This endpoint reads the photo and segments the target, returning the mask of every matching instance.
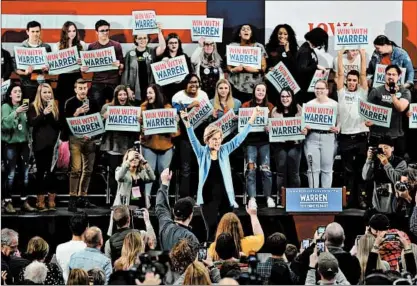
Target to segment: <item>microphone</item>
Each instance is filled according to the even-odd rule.
[[[312,180],[312,184],[313,186],[312,185],[313,189],[315,184],[314,183],[313,167],[313,158],[311,153],[308,153],[307,156],[308,163],[310,167]]]

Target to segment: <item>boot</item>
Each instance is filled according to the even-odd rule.
[[[50,211],[56,211],[56,204],[55,202],[56,194],[54,194],[48,193],[48,207]]]
[[[81,208],[96,208],[97,206],[91,203],[86,196],[81,196],[78,198],[77,205]]]
[[[13,214],[17,212],[16,211],[13,206],[11,201],[9,201],[5,203],[5,212],[9,214]]]
[[[45,205],[45,195],[37,195],[37,201],[36,206],[39,212],[43,212],[48,211],[48,210]],[[27,200],[26,201],[27,203]]]
[[[78,212],[77,207],[77,197],[75,196],[70,196],[69,198],[68,211],[71,212]]]

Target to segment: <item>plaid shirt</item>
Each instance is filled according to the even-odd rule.
[[[257,266],[257,272],[260,276],[263,281],[264,285],[268,285],[269,279],[270,277],[273,264],[277,263],[281,263],[287,265],[290,271],[291,279],[296,286],[298,278],[297,277],[294,272],[290,269],[289,264],[282,258],[274,258],[270,257],[263,263],[259,263]]]

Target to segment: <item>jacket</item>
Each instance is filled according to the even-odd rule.
[[[136,48],[126,53],[125,60],[125,65],[121,80],[121,84],[124,85],[129,86],[134,93],[137,100],[142,100],[139,79],[139,69],[138,58],[136,52]],[[146,47],[145,51],[150,55],[146,57],[146,61],[148,80],[149,85],[154,82],[154,80],[151,68],[151,63],[155,62],[156,56],[156,48]]]
[[[314,269],[309,269],[307,273],[306,282],[305,280],[305,285],[351,285],[344,275],[340,268],[336,275],[335,280],[336,281],[332,284],[326,283],[322,281],[321,280],[316,282],[316,270]]]
[[[240,146],[247,136],[251,128],[251,124],[247,124],[245,128],[229,142],[221,146],[218,155],[219,164],[223,175],[223,179],[230,205],[231,206],[236,205],[229,159],[229,154],[231,153]],[[203,187],[208,176],[211,164],[210,151],[208,145],[202,146],[195,135],[193,127],[191,126],[186,129],[189,137],[190,142],[196,155],[199,166],[199,179],[197,195],[197,204],[200,205],[204,204],[203,197]]]
[[[351,285],[356,285],[360,282],[361,267],[359,261],[356,256],[352,256],[349,252],[344,251],[341,247],[337,247],[328,245],[327,247],[329,252],[334,255],[334,256],[338,261],[339,267],[342,272]]]
[[[238,116],[239,112],[239,108],[240,109],[242,104],[241,101],[235,98],[233,98],[234,104],[233,110],[236,116]],[[215,121],[219,119],[224,115],[225,111],[227,112],[230,110],[227,110],[217,109],[217,118],[212,118],[213,121]],[[214,98],[210,100],[210,102],[214,107]]]
[[[1,140],[6,143],[10,144],[17,143],[23,143],[29,141],[29,130],[27,122],[27,117],[26,113],[20,113],[16,118],[16,109],[20,106],[11,106],[7,103],[2,105],[1,112]],[[20,130],[19,125],[23,126]]]
[[[391,64],[398,65],[398,66],[406,69],[405,79],[404,83],[410,83],[412,87],[414,84],[414,70],[412,62],[407,52],[403,49],[397,46],[393,46],[393,51],[391,55]],[[374,51],[368,66],[367,73],[373,77],[376,69],[376,65],[380,63],[382,58],[380,54]]]
[[[70,271],[78,268],[83,270],[88,271],[96,267],[101,268],[104,272],[106,276],[106,284],[108,283],[110,276],[112,272],[112,267],[111,260],[102,253],[101,253],[99,249],[88,247],[80,251],[73,254],[70,259],[69,266]]]
[[[317,55],[314,50],[310,46],[308,42],[301,45],[296,58],[296,63],[297,71],[295,75],[293,75],[295,78],[302,91],[307,91],[311,81],[314,76],[318,64],[318,60]]]
[[[182,239],[188,239],[194,247],[198,247],[199,242],[196,236],[191,232],[191,228],[187,227],[188,226],[178,224],[174,222],[171,216],[171,210],[169,205],[168,190],[168,186],[162,184],[160,188],[157,193],[156,199],[155,212],[158,219],[159,227],[159,233],[161,249],[163,251],[169,251]]]
[[[129,171],[130,165],[128,161],[122,163],[122,165],[117,168],[115,172],[115,178],[118,183],[117,193],[114,201],[113,206],[121,205],[122,201],[121,196],[125,196],[126,200],[125,204],[128,205],[130,204],[131,193],[132,187],[132,179],[131,175]],[[140,172],[138,178],[145,183],[147,183],[155,180],[155,175],[152,169],[149,164],[146,164],[144,169]],[[107,234],[110,236],[112,235],[113,225],[113,210],[110,217],[110,222]]]

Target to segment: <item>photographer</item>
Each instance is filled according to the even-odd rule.
[[[407,166],[405,161],[403,159],[393,155],[394,148],[393,145],[393,141],[388,137],[383,137],[378,144],[378,148],[370,147],[367,154],[367,159],[363,168],[362,173],[363,179],[367,181],[372,180],[374,181],[374,189],[372,199],[372,205],[378,212],[387,213],[393,213],[395,209],[392,204],[394,200],[394,184],[400,180],[401,174],[405,171]]]

